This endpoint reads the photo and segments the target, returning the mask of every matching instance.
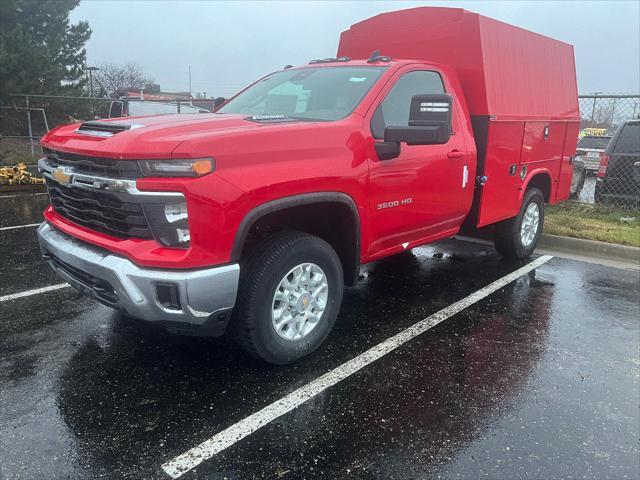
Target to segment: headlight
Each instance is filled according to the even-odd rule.
[[[190,239],[190,234],[188,222],[188,213],[186,204],[183,199],[183,202],[168,204],[144,204],[143,207],[144,212],[153,234],[157,241],[166,246],[184,248],[189,247]]]
[[[213,172],[215,168],[215,163],[213,158],[202,158],[198,159],[182,159],[160,160],[140,160],[139,164],[145,176],[180,177],[199,177]]]

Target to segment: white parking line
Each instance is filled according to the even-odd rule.
[[[11,294],[0,297],[0,302],[3,302],[25,297],[47,292],[69,287],[71,286],[66,283],[61,283],[36,289],[25,291],[19,293]]]
[[[511,282],[549,261],[554,257],[545,255],[451,305],[422,320],[307,384],[262,409],[245,418],[184,453],[168,461],[161,466],[164,471],[175,480],[201,463],[234,444],[274,420],[299,406],[325,390],[335,385],[366,366],[401,346],[405,343],[502,288]]]
[[[11,230],[15,229],[24,228],[35,227],[41,225],[41,223],[35,223],[31,224],[28,224],[15,226],[1,227],[0,226],[0,231]]]

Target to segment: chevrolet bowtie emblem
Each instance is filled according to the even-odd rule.
[[[52,171],[52,178],[58,182],[59,183],[64,185],[68,185],[71,181],[73,175],[66,173],[64,169],[60,167],[57,168]]]

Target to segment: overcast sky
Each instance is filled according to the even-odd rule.
[[[579,92],[636,93],[640,90],[640,1],[503,1],[399,2],[387,1],[323,2],[315,1],[293,2],[246,2],[83,0],[78,8],[72,12],[72,21],[87,20],[94,32],[87,46],[89,64],[135,62],[165,90],[188,90],[188,65],[192,70],[192,91],[217,96],[228,96],[255,79],[286,64],[305,64],[311,59],[335,55],[340,33],[352,24],[381,12],[423,5],[461,7],[573,44],[575,48]]]

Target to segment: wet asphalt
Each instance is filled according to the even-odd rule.
[[[555,258],[456,315],[225,450],[181,477],[187,479],[414,479],[437,478],[464,479],[639,478],[640,404],[640,273]],[[0,479],[168,478],[159,465],[395,334],[525,264],[502,261],[490,247],[450,240],[366,266],[358,286],[347,289],[336,326],[324,345],[312,355],[288,367],[268,366],[248,357],[226,339],[179,338],[115,312],[67,288],[0,303]],[[58,283],[39,258],[34,228],[0,231],[0,296]],[[0,227],[38,222],[47,198],[0,199]]]

